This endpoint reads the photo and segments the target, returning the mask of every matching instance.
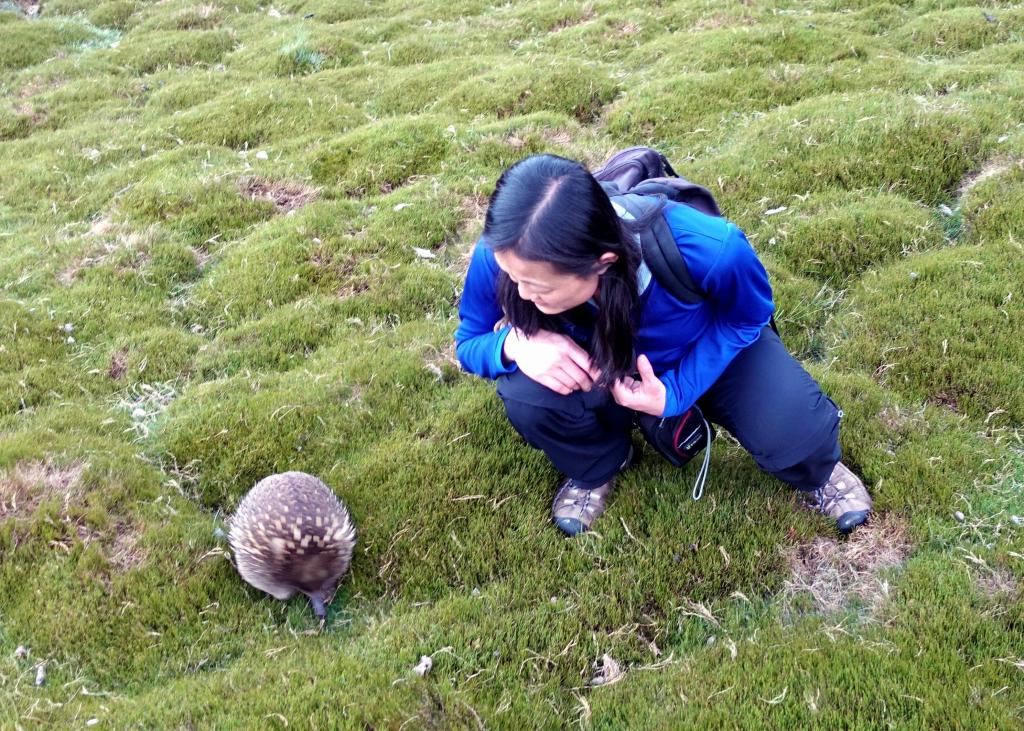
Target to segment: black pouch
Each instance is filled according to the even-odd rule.
[[[704,449],[708,447],[693,493],[693,499],[698,500],[702,494],[707,475],[710,453],[709,447],[716,435],[715,429],[704,417],[699,407],[695,404],[687,411],[680,415],[672,417],[659,417],[637,412],[636,422],[645,439],[667,460],[675,467],[682,468]]]

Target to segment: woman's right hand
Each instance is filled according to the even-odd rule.
[[[587,352],[566,335],[542,330],[529,337],[517,328],[513,328],[506,338],[502,352],[508,361],[515,362],[521,371],[531,379],[563,395],[579,390],[589,391],[600,374],[593,365]]]

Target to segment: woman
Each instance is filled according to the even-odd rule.
[[[872,502],[861,480],[840,462],[839,423],[842,413],[787,351],[768,324],[774,310],[767,274],[742,232],[734,225],[681,204],[666,202],[662,212],[690,272],[708,298],[697,304],[682,303],[662,288],[641,260],[639,244],[597,181],[579,163],[551,155],[536,155],[516,163],[501,176],[489,202],[484,231],[470,262],[460,307],[461,323],[455,335],[458,359],[467,371],[496,380],[510,422],[531,446],[542,450],[566,478],[558,487],[552,506],[553,522],[569,536],[588,530],[605,509],[617,476],[633,459],[630,436],[636,412],[667,417],[680,415],[697,405],[707,419],[728,429],[754,458],[760,468],[809,495],[811,502],[847,532],[866,521]]]

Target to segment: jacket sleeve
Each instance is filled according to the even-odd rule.
[[[515,371],[517,367],[514,363],[507,365],[503,362],[502,353],[504,342],[511,328],[505,327],[495,331],[494,327],[503,316],[497,297],[497,281],[499,269],[490,251],[480,240],[476,246],[467,273],[459,308],[460,323],[455,333],[456,355],[463,368],[469,372],[488,378],[492,378]]]
[[[666,402],[663,416],[674,416],[685,412],[710,388],[740,351],[755,342],[774,312],[771,289],[766,271],[742,231],[730,224],[729,233],[725,238],[717,259],[713,262],[701,284],[710,301],[711,313],[709,325],[677,367],[661,374],[660,378],[666,387]]]

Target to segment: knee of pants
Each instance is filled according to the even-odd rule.
[[[524,437],[531,446],[537,446],[529,437],[539,422],[543,421],[543,410],[521,401],[508,399],[502,398],[508,420],[520,435]]]
[[[839,429],[837,423],[834,429],[825,435],[817,446],[812,448],[796,463],[782,467],[775,466],[771,468],[761,465],[763,469],[782,481],[799,490],[814,490],[826,483],[836,463],[841,459],[841,449],[838,437]]]
[[[584,419],[587,409],[579,394],[561,395],[518,372],[499,377],[497,385],[497,392],[503,403],[509,420],[519,433],[525,437],[537,427],[555,418]]]
[[[813,411],[803,415],[798,419],[781,419],[770,428],[763,428],[744,435],[747,447],[761,468],[772,473],[805,462],[818,462],[838,451],[840,411],[830,399],[822,394],[822,400]]]

